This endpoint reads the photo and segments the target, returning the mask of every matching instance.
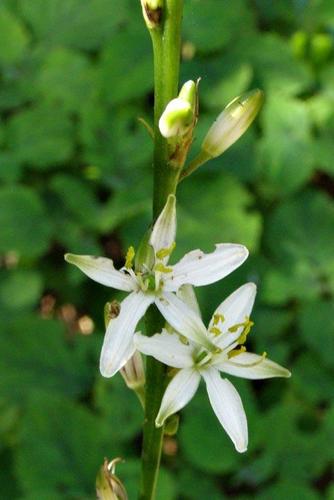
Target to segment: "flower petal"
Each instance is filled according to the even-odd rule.
[[[201,317],[201,313],[194,289],[192,285],[183,285],[177,290],[176,294],[180,299],[194,311],[197,315]]]
[[[290,377],[291,373],[287,369],[272,361],[262,356],[252,353],[244,352],[218,365],[216,365],[218,369],[226,373],[248,379],[264,379],[276,377]]]
[[[209,324],[209,331],[215,324],[215,318],[219,315],[223,316],[224,320],[222,323],[218,323],[217,325],[224,333],[216,338],[216,342],[219,347],[223,349],[232,344],[237,339],[238,339],[242,331],[242,326],[238,328],[235,332],[228,331],[229,328],[240,323],[244,322],[246,318],[250,316],[254,304],[256,293],[256,285],[253,283],[247,283],[239,288],[226,298],[217,308]]]
[[[205,380],[208,394],[211,405],[217,417],[234,444],[237,451],[241,453],[247,451],[248,439],[248,434],[247,421],[242,402],[240,397],[237,391],[231,383],[226,379],[221,379],[219,372],[215,369],[211,368],[203,371],[202,375]]]
[[[172,248],[173,243],[175,242],[176,228],[176,199],[174,195],[169,195],[166,203],[162,211],[154,225],[150,238],[150,243],[154,249],[156,255],[160,251],[164,250],[168,250]],[[169,257],[169,253],[160,259],[163,262],[167,262]]]
[[[178,372],[169,384],[164,394],[160,408],[155,423],[157,427],[161,427],[169,416],[181,410],[193,397],[198,387],[200,380],[200,376],[198,372],[191,368],[185,368]]]
[[[196,286],[202,286],[216,282],[228,275],[242,264],[248,256],[248,251],[245,246],[234,244],[217,244],[214,252],[206,254],[199,250],[194,250],[185,255],[178,263],[172,266],[173,272],[165,278],[165,291],[176,291],[182,284],[190,284]]]
[[[91,279],[103,285],[124,291],[130,291],[134,290],[135,286],[134,280],[128,275],[115,269],[112,260],[104,257],[97,257],[86,255],[77,255],[69,253],[65,255],[65,260],[70,263],[75,265]]]
[[[105,336],[100,359],[100,368],[101,374],[105,377],[111,377],[125,364],[132,355],[135,349],[133,340],[133,336],[137,323],[144,314],[149,306],[154,300],[154,296],[138,292],[133,292],[122,302],[119,316],[109,322]]]
[[[207,335],[207,331],[200,317],[182,301],[172,293],[163,293],[162,295],[156,298],[156,305],[168,323],[179,333],[187,338],[196,342],[211,350],[217,348],[212,344]]]
[[[135,345],[138,350],[146,355],[152,356],[166,365],[177,368],[184,368],[193,366],[194,362],[192,356],[193,347],[182,342],[177,334],[172,334],[163,329],[162,334],[156,334],[151,337],[144,336],[140,334],[135,334],[134,341]]]

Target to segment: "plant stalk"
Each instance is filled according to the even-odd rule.
[[[168,102],[177,96],[179,83],[179,74],[181,43],[181,26],[183,6],[183,0],[165,0],[160,28],[150,30],[152,40],[154,60],[154,143],[153,166],[153,221],[157,218],[166,202],[168,195],[176,192],[180,171],[169,164],[169,153],[167,141],[160,133],[159,126],[159,120]],[[146,374],[145,417],[143,431],[142,460],[142,470],[139,499],[144,500],[154,500],[161,456],[163,437],[163,427],[155,428],[155,421],[166,385],[166,366],[151,357],[147,357]],[[150,336],[161,331],[164,321],[159,312],[153,306],[146,312],[146,334]]]

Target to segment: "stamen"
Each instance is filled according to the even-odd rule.
[[[133,265],[133,261],[135,256],[135,251],[133,246],[130,246],[127,251],[126,257],[125,268],[127,269],[131,269]]]
[[[234,349],[232,350],[228,353],[228,357],[229,359],[239,355],[240,354],[247,351],[245,346],[241,346],[239,349]]]
[[[171,246],[168,248],[163,248],[156,252],[156,257],[161,260],[171,255],[176,246],[176,244],[174,241]]]
[[[265,352],[263,352],[260,358],[256,361],[252,363],[244,364],[236,362],[232,362],[233,365],[236,366],[241,367],[245,367],[247,368],[256,366],[263,362],[266,357],[267,357],[267,353]],[[239,353],[240,355],[240,352]]]
[[[226,321],[225,320],[225,319],[224,315],[220,314],[214,314],[213,320],[213,324],[216,325],[221,321],[222,322]]]
[[[221,330],[218,328],[214,326],[210,328],[209,332],[214,334],[215,335],[219,335],[221,334]]]
[[[154,270],[155,271],[163,273],[170,273],[174,270],[170,267],[168,267],[161,263],[159,263],[155,265]]]

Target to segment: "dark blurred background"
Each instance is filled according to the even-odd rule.
[[[123,456],[127,461],[116,470],[127,486],[130,499],[136,499],[143,414],[134,394],[127,390],[120,375],[106,381],[98,373],[98,358],[103,336],[103,304],[122,295],[94,283],[62,260],[64,252],[108,255],[121,267],[128,245],[137,245],[150,219],[152,142],[137,117],[152,121],[152,57],[149,37],[142,21],[139,0],[0,0],[0,319],[0,498],[30,500],[86,500],[94,498],[95,475],[104,457]],[[254,314],[255,325],[248,343],[249,349],[261,352],[292,370],[292,379],[255,382],[232,380],[241,392],[249,422],[250,444],[247,454],[238,455],[213,415],[204,391],[200,391],[182,414],[179,434],[165,441],[158,500],[278,499],[299,500],[334,499],[333,464],[334,423],[333,394],[334,350],[334,207],[334,0],[185,0],[183,39],[182,81],[200,77],[200,117],[192,154],[198,151],[201,140],[214,118],[232,98],[253,87],[263,88],[267,99],[260,117],[246,135],[222,156],[204,167],[180,186],[176,258],[191,248],[210,250],[217,241],[245,243],[252,253],[247,263],[220,284],[200,289],[199,297],[206,320],[227,294],[250,279],[258,284],[259,292]]]

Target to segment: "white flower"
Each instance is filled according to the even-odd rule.
[[[231,383],[226,379],[221,379],[220,372],[249,379],[262,379],[274,377],[290,377],[289,371],[265,357],[265,353],[261,356],[251,353],[246,353],[243,345],[253,323],[249,319],[256,293],[256,288],[254,284],[248,283],[238,289],[222,302],[215,312],[210,322],[207,332],[207,336],[216,346],[216,351],[212,352],[192,341],[186,341],[176,333],[170,333],[165,330],[160,334],[148,338],[137,333],[134,340],[138,350],[147,355],[151,355],[160,361],[179,370],[166,389],[156,421],[158,427],[163,425],[167,417],[179,411],[191,400],[197,390],[201,377],[204,379],[211,405],[218,419],[240,453],[246,451],[248,442],[247,420],[239,394]],[[188,338],[195,338],[194,333],[189,331],[196,322],[201,325],[201,330],[205,328],[196,310],[196,306],[192,298],[192,307],[187,309],[182,318],[173,318],[169,317],[169,321],[174,329],[182,335]]]
[[[216,282],[229,274],[243,263],[249,254],[245,246],[234,244],[217,244],[214,252],[206,254],[199,250],[195,250],[185,255],[177,264],[167,267],[169,257],[175,245],[176,221],[175,195],[170,195],[164,208],[156,222],[152,230],[149,242],[154,252],[154,257],[149,265],[142,265],[139,270],[133,271],[132,266],[132,261],[134,257],[134,250],[130,246],[125,267],[120,270],[115,269],[112,260],[106,258],[83,255],[66,254],[64,259],[75,265],[89,277],[100,284],[131,293],[122,301],[119,315],[109,322],[105,336],[100,359],[100,369],[102,376],[111,377],[121,368],[134,353],[133,335],[138,322],[151,304],[155,303],[159,310],[169,323],[173,323],[173,318],[187,317],[187,306],[171,292],[177,291],[184,284],[191,284],[195,286],[201,286]],[[202,342],[208,348],[212,347],[199,317],[195,316],[191,319],[186,331],[190,331],[190,338],[195,341]]]

